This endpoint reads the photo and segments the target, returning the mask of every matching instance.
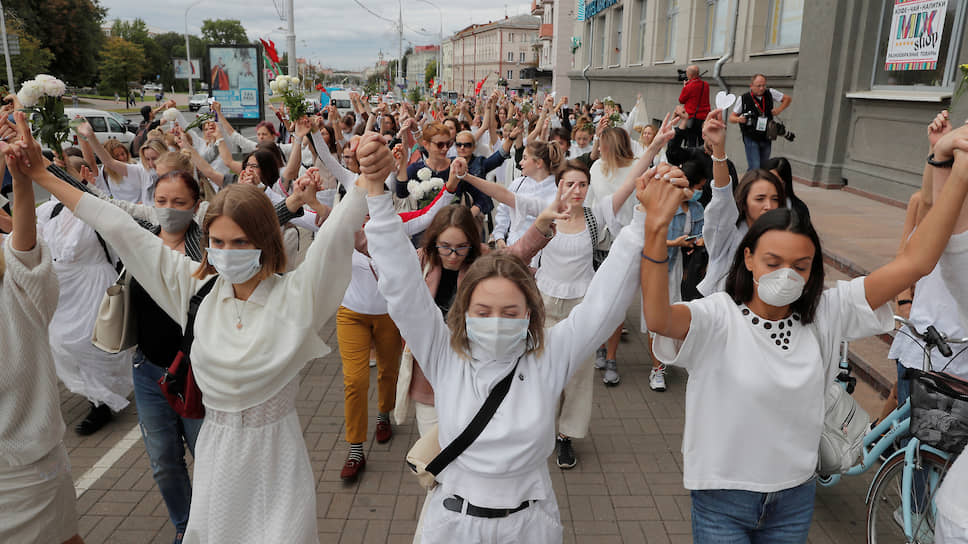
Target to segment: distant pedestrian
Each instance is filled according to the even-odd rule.
[[[116,105],[117,104],[119,103],[120,97],[118,92],[115,92],[114,97]],[[127,105],[127,99],[126,101],[126,107]]]

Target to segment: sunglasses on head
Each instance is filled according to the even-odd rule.
[[[473,142],[458,142],[454,145],[458,148],[471,148],[475,145],[474,144]]]

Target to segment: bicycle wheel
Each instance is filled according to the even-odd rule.
[[[907,542],[903,527],[902,486],[904,467],[904,456],[898,456],[890,460],[884,467],[873,484],[871,499],[868,505],[867,523],[868,529],[868,544],[893,544]],[[934,540],[935,518],[934,497],[947,468],[946,460],[932,453],[921,450],[921,469],[915,472],[912,479],[911,500],[914,542],[918,544],[932,544]]]

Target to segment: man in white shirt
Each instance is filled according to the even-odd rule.
[[[751,82],[750,92],[743,94],[737,101],[729,117],[730,122],[739,123],[745,147],[749,170],[759,169],[770,157],[772,143],[767,134],[767,129],[769,122],[787,108],[792,103],[792,97],[772,88],[768,89],[766,78],[763,74],[755,74]]]

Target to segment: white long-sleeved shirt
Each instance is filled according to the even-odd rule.
[[[640,253],[644,242],[644,214],[638,213],[632,225],[621,232],[611,253],[594,278],[585,297],[566,319],[545,331],[544,351],[521,356],[510,390],[495,415],[475,442],[437,476],[445,494],[458,494],[474,505],[497,508],[508,507],[529,499],[548,500],[554,497],[546,460],[553,447],[556,408],[561,390],[587,357],[589,349],[605,340],[622,320],[639,284]],[[435,402],[439,416],[439,439],[442,445],[448,444],[465,428],[495,384],[507,374],[517,358],[499,361],[472,356],[470,360],[463,359],[450,347],[450,331],[425,284],[416,251],[410,246],[388,195],[367,198],[371,217],[366,227],[369,250],[378,266],[380,292],[386,297],[391,318],[399,328],[435,392]]]
[[[531,216],[519,217],[512,215],[510,207],[500,203],[496,210],[495,223],[492,238],[497,239],[505,239],[507,244],[511,245],[522,237],[529,226],[533,223],[536,217]],[[539,199],[547,206],[555,197],[557,190],[555,176],[551,175],[540,181],[525,176],[517,179],[508,184],[508,189],[516,194]]]
[[[703,236],[709,259],[705,277],[697,286],[698,291],[705,296],[724,290],[727,275],[737,248],[748,230],[748,225],[744,222],[736,226],[739,214],[732,191],[731,184],[724,187],[711,186],[712,197],[704,212]]]
[[[283,276],[274,275],[260,282],[247,301],[236,300],[232,284],[220,278],[199,308],[195,325],[195,339],[191,356],[194,376],[203,394],[205,406],[222,411],[237,412],[264,402],[280,391],[308,361],[326,355],[330,350],[319,335],[321,328],[334,314],[350,281],[351,255],[354,245],[354,232],[360,228],[367,211],[362,189],[353,188],[334,210],[317,234],[301,266]],[[94,227],[117,252],[132,275],[167,314],[184,328],[191,298],[205,281],[191,277],[198,265],[185,256],[166,247],[159,238],[138,227],[124,211],[85,193],[74,214]],[[235,327],[241,319],[242,328]]]
[[[59,286],[52,262],[51,251],[42,241],[38,240],[34,249],[24,252],[15,251],[8,242],[2,245],[7,269],[0,277],[0,344],[3,348],[3,355],[0,359],[0,468],[25,466],[41,459],[60,443],[64,435],[65,425],[61,414],[57,378],[50,346],[48,328],[57,307]]]

